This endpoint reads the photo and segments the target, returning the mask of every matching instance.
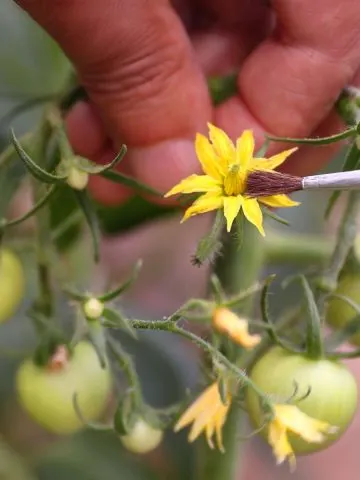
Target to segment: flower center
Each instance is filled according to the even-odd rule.
[[[237,164],[231,164],[228,169],[228,172],[224,179],[224,191],[226,195],[231,196],[235,196],[243,193],[245,186],[245,176],[240,170],[240,166]]]

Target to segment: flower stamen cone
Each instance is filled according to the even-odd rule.
[[[268,441],[273,450],[273,452],[278,464],[282,463],[287,459],[293,471],[296,466],[296,462],[295,455],[288,438],[288,431],[300,437],[305,441],[309,443],[320,443],[326,440],[326,434],[336,433],[337,428],[323,421],[311,417],[304,413],[296,405],[282,404],[276,404],[274,407],[274,417],[270,422],[268,429]]]
[[[215,434],[217,447],[220,451],[224,452],[224,448],[222,436],[222,429],[227,417],[228,411],[230,407],[232,398],[229,391],[226,392],[226,400],[224,404],[220,395],[218,382],[214,382],[201,393],[194,403],[190,405],[180,418],[174,427],[174,431],[177,432],[187,426],[192,424],[188,438],[189,442],[194,442],[204,431],[209,448],[214,449],[213,437]]]
[[[219,307],[213,311],[212,326],[219,332],[226,335],[238,344],[247,349],[251,349],[258,345],[261,340],[261,336],[256,334],[250,334],[248,329],[249,327],[247,320],[239,317],[227,308]]]
[[[263,218],[259,203],[271,207],[290,207],[298,205],[298,202],[294,202],[284,194],[251,198],[246,195],[246,181],[249,174],[252,170],[272,171],[283,163],[289,155],[296,151],[296,148],[283,151],[269,158],[254,158],[254,147],[255,143],[253,134],[251,130],[245,130],[237,140],[235,145],[223,130],[209,123],[209,139],[198,133],[195,142],[195,151],[203,171],[204,175],[192,175],[184,179],[165,194],[165,197],[181,194],[199,193],[203,194],[185,211],[183,221],[193,216],[219,209],[223,209],[227,224],[227,231],[231,230],[235,218],[242,212],[247,220],[258,228],[261,235],[265,235],[263,227]]]

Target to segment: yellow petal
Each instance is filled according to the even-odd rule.
[[[215,408],[216,407],[212,406],[212,412],[208,411],[210,410],[205,410],[200,414],[196,417],[192,426],[188,437],[188,441],[191,442],[195,441],[205,429],[206,434],[206,431],[207,426],[212,420],[212,414],[213,416],[215,412]]]
[[[274,407],[276,417],[279,423],[281,423],[284,427],[300,436],[301,438],[310,443],[320,443],[324,441],[325,437],[323,433],[329,433],[333,432],[337,429],[326,422],[315,419],[302,412],[296,405],[280,404]]]
[[[300,205],[300,202],[293,201],[293,200],[286,195],[284,194],[280,194],[278,195],[274,195],[266,197],[258,197],[258,201],[270,207],[279,208],[291,207]]]
[[[168,192],[163,196],[167,197],[173,195],[181,193],[187,194],[197,192],[201,192],[216,191],[221,192],[221,184],[215,179],[208,175],[195,175],[195,174],[186,178],[176,185]]]
[[[237,140],[236,145],[236,163],[239,164],[242,170],[246,171],[248,167],[253,156],[255,144],[253,134],[251,130],[245,130],[242,134]]]
[[[263,227],[263,216],[260,207],[256,198],[243,198],[243,202],[242,205],[244,214],[247,220],[256,226],[262,236],[266,236]]]
[[[197,416],[199,415],[211,405],[215,402],[217,398],[220,398],[218,389],[217,381],[204,390],[199,396],[195,402],[188,408],[180,418],[174,428],[175,433],[180,430],[194,421]]]
[[[215,430],[215,424],[213,421],[209,421],[206,427],[205,433],[207,442],[210,448],[213,449],[214,449],[214,444],[212,438],[214,434]]]
[[[209,136],[211,141],[218,156],[224,161],[226,165],[235,161],[235,148],[231,140],[225,132],[219,128],[214,126],[210,123],[208,123],[209,132]]]
[[[220,332],[226,334],[234,341],[245,348],[250,349],[256,346],[261,340],[261,335],[251,335],[248,330],[248,323],[246,319],[240,318],[234,313],[226,308],[218,308],[214,310],[212,325]]]
[[[275,420],[270,423],[268,433],[268,441],[272,449],[278,465],[282,463],[287,459],[289,459],[290,466],[294,469],[296,464],[295,456],[291,446],[288,440],[286,432],[286,428],[279,423]]]
[[[255,170],[259,169],[260,170],[272,170],[276,168],[282,164],[287,158],[289,156],[293,153],[299,148],[296,147],[291,149],[281,152],[267,159],[265,158],[255,158],[251,163],[251,168]]]
[[[218,448],[221,452],[225,451],[223,443],[222,429],[227,417],[228,411],[230,407],[230,402],[229,404],[225,406],[226,405],[221,404],[216,415],[215,422],[216,439]]]
[[[227,165],[226,161],[217,155],[217,154],[207,138],[201,134],[197,134],[195,142],[195,151],[204,172],[215,179],[221,180],[223,175],[225,175],[226,171]]]
[[[223,204],[223,197],[216,193],[211,192],[203,195],[199,198],[186,210],[181,222],[183,222],[192,216],[204,213],[221,208],[222,208]]]
[[[230,232],[233,222],[240,210],[242,205],[243,197],[240,195],[236,196],[229,196],[223,197],[224,211],[224,215],[226,219],[227,223],[227,231]]]

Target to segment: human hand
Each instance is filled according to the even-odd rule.
[[[18,0],[19,4],[56,39],[75,65],[91,99],[91,104],[79,103],[68,116],[69,134],[76,152],[94,160],[106,162],[121,143],[128,144],[129,152],[121,167],[142,181],[164,192],[198,168],[193,146],[195,132],[206,132],[206,122],[211,121],[236,138],[244,128],[252,128],[259,141],[264,131],[283,136],[325,135],[338,130],[340,123],[331,109],[343,86],[353,82],[360,64],[360,4],[355,0],[317,0],[273,0],[270,8],[265,0],[179,0],[172,6],[168,0],[86,0],[53,0],[49,2],[38,0]],[[215,108],[211,106],[205,75],[226,73],[238,69],[238,95]],[[290,160],[286,168],[299,175],[315,170],[330,157],[328,147],[310,151],[303,149]],[[131,192],[97,177],[92,186],[97,197],[107,202],[118,202],[126,198]],[[274,13],[277,18],[276,28],[272,30]]]

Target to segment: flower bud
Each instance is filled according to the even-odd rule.
[[[124,447],[128,450],[134,453],[140,454],[144,454],[149,452],[155,449],[161,443],[163,436],[163,431],[155,428],[145,421],[143,418],[139,417],[135,422],[132,427],[126,435],[120,436],[120,440]]]
[[[256,346],[261,340],[261,336],[255,334],[253,335],[248,333],[248,324],[247,320],[239,317],[227,308],[219,307],[214,310],[212,322],[214,328],[219,332],[228,336],[235,342],[247,349],[250,349]]]
[[[92,297],[85,301],[83,305],[83,311],[86,317],[87,318],[91,320],[95,320],[99,319],[102,315],[104,310],[104,304],[96,298]]]
[[[71,166],[69,169],[67,178],[67,182],[69,186],[76,190],[81,190],[85,189],[88,183],[89,178],[89,174],[85,171],[81,170],[74,166]]]

